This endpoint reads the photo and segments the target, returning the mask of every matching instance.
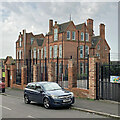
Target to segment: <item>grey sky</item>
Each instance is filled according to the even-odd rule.
[[[3,2],[5,3],[0,3],[0,18],[2,18],[2,20],[0,20],[0,27],[2,31],[2,38],[1,36],[0,38],[0,44],[2,44],[2,47],[0,47],[0,58],[6,58],[6,56],[11,55],[14,59],[16,54],[15,51],[15,43],[18,37],[20,31],[21,32],[24,28],[28,32],[33,32],[33,34],[45,33],[48,32],[48,23],[49,19],[52,19],[58,21],[58,23],[61,23],[69,21],[69,17],[71,13],[72,15],[72,19],[76,25],[85,22],[88,18],[92,18],[94,21],[94,27],[95,35],[99,35],[99,24],[103,22],[106,26],[106,39],[111,48],[111,59],[114,60],[119,56],[117,55],[118,51],[118,3],[112,2],[105,2],[101,3],[97,2],[66,2],[68,3],[62,2],[34,2]],[[0,37],[1,33],[0,31]],[[2,50],[2,55],[1,53]]]

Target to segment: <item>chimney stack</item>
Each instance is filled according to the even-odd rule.
[[[91,18],[87,19],[87,26],[89,30],[91,35],[93,35],[93,19],[89,19]]]
[[[100,26],[100,35],[102,39],[105,39],[105,25],[101,23]]]
[[[53,20],[51,18],[49,21],[49,32],[51,32],[53,27]]]

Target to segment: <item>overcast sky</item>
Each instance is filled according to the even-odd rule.
[[[51,19],[55,20],[59,23],[67,22],[70,18],[70,14],[72,15],[72,19],[76,25],[85,22],[88,18],[92,18],[94,21],[94,27],[95,35],[99,35],[99,24],[103,22],[106,26],[106,39],[111,48],[111,60],[116,60],[118,56],[117,54],[118,52],[118,3],[116,2],[105,2],[101,3],[97,2],[71,2],[67,3],[63,2],[34,2],[3,2],[5,3],[0,3],[0,45],[1,43],[0,52],[0,58],[6,58],[6,56],[12,56],[14,59],[16,55],[16,48],[15,43],[18,38],[19,32],[22,32],[23,29],[26,29],[27,32],[33,32],[33,34],[37,34],[44,33],[48,32],[49,27],[48,29],[49,23],[48,25],[49,19]]]

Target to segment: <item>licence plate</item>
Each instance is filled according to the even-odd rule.
[[[70,99],[65,99],[67,100],[63,100],[63,102],[70,102],[72,100]]]

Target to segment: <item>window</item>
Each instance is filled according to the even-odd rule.
[[[50,58],[52,58],[52,46],[50,46]]]
[[[89,41],[89,34],[87,33],[85,33],[85,37],[86,41]]]
[[[19,50],[19,59],[21,59],[21,50]]]
[[[88,63],[85,63],[85,72],[87,75],[88,71]]]
[[[84,34],[85,33],[81,32],[81,41],[84,41]]]
[[[43,47],[41,50],[41,59],[43,59]]]
[[[72,35],[72,40],[75,40],[75,32],[73,30]]]
[[[20,40],[19,45],[21,48],[22,44],[22,38],[20,36]]]
[[[96,55],[100,60],[100,54],[98,53]]]
[[[100,45],[99,46],[98,44],[97,49],[100,50]]]
[[[54,58],[57,58],[57,45],[54,45]]]
[[[46,57],[46,47],[44,47],[44,60]]]
[[[59,58],[62,58],[62,45],[59,45]]]
[[[55,62],[55,76],[57,76],[57,62]]]
[[[54,41],[57,41],[58,39],[58,32],[57,28],[55,29],[54,30]]]
[[[37,53],[38,53],[37,59],[38,58],[39,60],[39,48]]]
[[[80,49],[80,58],[83,58],[83,46],[81,44]]]
[[[43,63],[41,63],[41,73],[43,73]]]
[[[70,31],[67,31],[67,40],[70,40]]]
[[[89,46],[86,45],[85,48],[85,57],[87,58],[89,54]]]
[[[80,74],[83,74],[84,70],[84,65],[81,61],[80,66]]]
[[[36,48],[34,48],[34,57],[36,60]]]
[[[62,71],[62,63],[59,63],[59,74],[61,77]]]
[[[107,44],[105,47],[105,50],[107,50]]]
[[[31,46],[33,44],[34,38],[31,38]]]

